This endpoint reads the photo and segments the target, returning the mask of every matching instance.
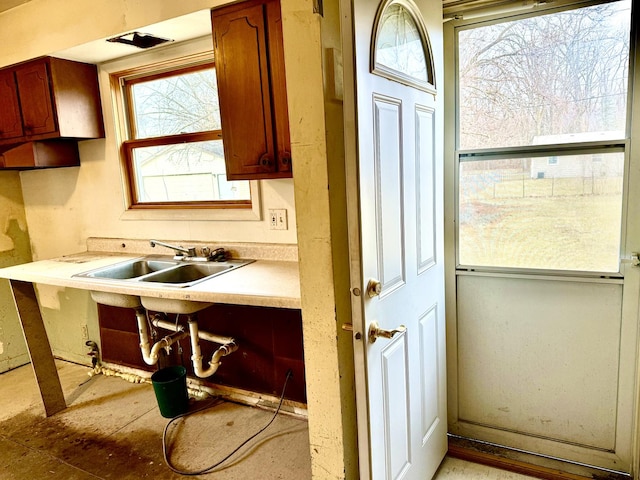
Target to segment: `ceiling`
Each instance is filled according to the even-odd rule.
[[[173,40],[175,43],[211,35],[211,19],[209,10],[203,10],[155,24],[136,29],[139,33],[149,34]],[[52,53],[52,56],[90,63],[99,63],[145,51],[133,46],[108,42],[104,38],[64,50]],[[130,32],[120,32],[119,35]]]
[[[442,0],[443,6],[445,8],[455,8],[463,6],[463,5],[476,7],[477,6],[485,6],[489,4],[503,3],[505,2],[493,0]],[[0,0],[0,13],[25,3],[27,3],[32,0]]]
[[[136,29],[139,33],[150,34],[171,39],[176,43],[188,40],[211,35],[211,22],[209,10],[204,10],[165,21]],[[91,63],[99,63],[133,54],[144,51],[134,46],[108,42],[103,38],[62,51],[50,52],[52,56]],[[0,0],[0,14],[6,11],[27,3],[33,0]],[[129,33],[131,32],[119,32],[113,36]]]
[[[138,29],[137,31],[146,34],[152,34],[179,42],[205,36],[211,34],[210,14],[209,10],[204,10]],[[89,43],[58,52],[51,52],[52,55],[70,59],[92,63],[99,63],[137,53],[142,50],[132,46],[106,42],[106,37]],[[513,2],[513,0],[442,0],[445,15],[451,16],[462,10],[484,8],[490,5],[497,6]],[[27,3],[33,0],[0,0],[0,13]],[[533,3],[537,0],[521,0],[526,4]],[[125,34],[131,32],[120,32],[117,34]],[[544,3],[544,0],[538,3]]]

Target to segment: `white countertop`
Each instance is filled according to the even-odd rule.
[[[89,251],[81,253],[4,268],[0,269],[0,278],[56,286],[150,297],[220,303],[296,309],[300,308],[300,295],[298,265],[296,261],[270,260],[259,259],[254,262],[223,274],[185,288],[161,285],[152,282],[116,281],[107,279],[76,277],[72,275],[144,256],[139,254],[118,253],[98,251]]]

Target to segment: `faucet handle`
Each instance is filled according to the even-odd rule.
[[[210,254],[209,258],[213,261],[222,262],[227,260],[228,256],[228,255],[224,248],[217,248]]]
[[[219,262],[227,260],[227,253],[224,248],[217,248],[212,251],[210,247],[206,246],[201,248],[201,253],[202,257],[208,261],[215,261]]]

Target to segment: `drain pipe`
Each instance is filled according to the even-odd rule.
[[[190,334],[181,330],[166,336],[151,347],[149,340],[149,334],[145,308],[135,308],[135,314],[137,319],[140,341],[140,346],[143,358],[146,364],[151,365],[155,365],[158,361],[158,354],[161,348],[167,348]]]
[[[202,340],[213,342],[222,345],[230,344],[235,342],[234,338],[225,336],[221,336],[197,329],[197,337]],[[162,317],[157,314],[153,316],[151,321],[152,325],[165,330],[174,331],[184,331],[184,327],[181,323],[170,322],[162,319]],[[193,321],[196,321],[195,317]]]
[[[188,321],[189,329],[191,337],[192,357],[191,356],[195,375],[200,378],[205,378],[209,377],[215,373],[220,365],[220,361],[222,357],[234,352],[239,348],[232,337],[224,337],[211,334],[204,332],[199,332],[197,321],[195,315],[190,315]],[[214,353],[207,369],[203,369],[202,364],[203,359],[199,343],[200,338],[221,344],[221,345]]]

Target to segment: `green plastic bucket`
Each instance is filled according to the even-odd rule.
[[[168,418],[173,418],[188,411],[188,393],[186,383],[186,368],[182,366],[169,366],[161,369],[152,374],[151,379],[160,412],[163,417]]]

